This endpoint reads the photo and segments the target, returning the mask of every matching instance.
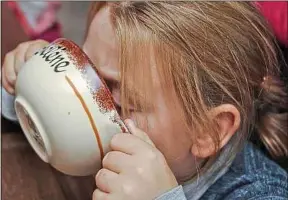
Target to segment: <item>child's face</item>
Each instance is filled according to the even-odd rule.
[[[159,86],[159,88],[156,88],[157,94],[153,100],[156,107],[154,111],[150,113],[145,113],[145,116],[148,116],[149,131],[147,133],[157,147],[164,155],[171,168],[174,172],[178,179],[185,178],[191,174],[194,169],[195,164],[194,162],[194,158],[191,153],[191,139],[180,124],[176,117],[180,115],[175,111],[171,111],[164,101],[160,86],[155,82],[156,87]],[[111,87],[111,91],[116,104],[121,107],[119,86],[117,86],[120,80],[118,79],[119,75],[119,71],[116,38],[109,17],[109,8],[103,8],[95,16],[89,28],[87,37],[83,47],[84,50],[98,69],[105,80]],[[144,113],[138,112],[132,112],[130,117],[133,121],[137,118],[139,128],[144,129],[145,126],[144,121]],[[157,74],[155,77],[155,81],[157,81]]]

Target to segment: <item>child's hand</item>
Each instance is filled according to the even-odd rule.
[[[137,128],[131,120],[126,120],[126,125],[132,134],[118,134],[114,136],[110,144],[112,149],[103,159],[103,168],[96,174],[96,184],[98,188],[93,192],[93,200],[151,200],[171,189],[177,186],[178,184],[174,175],[170,169],[164,157],[160,151],[156,149],[153,143],[149,138],[146,133]]]
[[[49,43],[43,40],[33,40],[35,41],[30,41],[19,44],[15,49],[6,54],[2,68],[3,79],[2,82],[3,86],[8,93],[13,94],[14,94],[15,84],[19,70],[24,63],[38,50],[44,47]]]

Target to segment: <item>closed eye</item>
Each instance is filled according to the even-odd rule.
[[[122,110],[122,106],[120,101],[118,101],[120,100],[113,97],[114,104],[117,110],[118,112],[118,110]],[[135,111],[135,108],[131,105],[130,104],[128,108],[130,112],[131,112]]]

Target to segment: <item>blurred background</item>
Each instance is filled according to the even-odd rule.
[[[63,25],[62,28],[63,37],[73,40],[75,42],[80,45],[82,44],[86,26],[86,19],[89,6],[90,2],[88,1],[61,1],[62,5],[57,14],[58,19],[59,17],[59,22]]]

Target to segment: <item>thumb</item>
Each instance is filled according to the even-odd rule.
[[[155,147],[155,144],[153,142],[146,133],[137,127],[133,121],[134,120],[128,119],[127,118],[124,122],[128,129],[131,134],[134,135],[142,140],[146,142],[152,146]]]

